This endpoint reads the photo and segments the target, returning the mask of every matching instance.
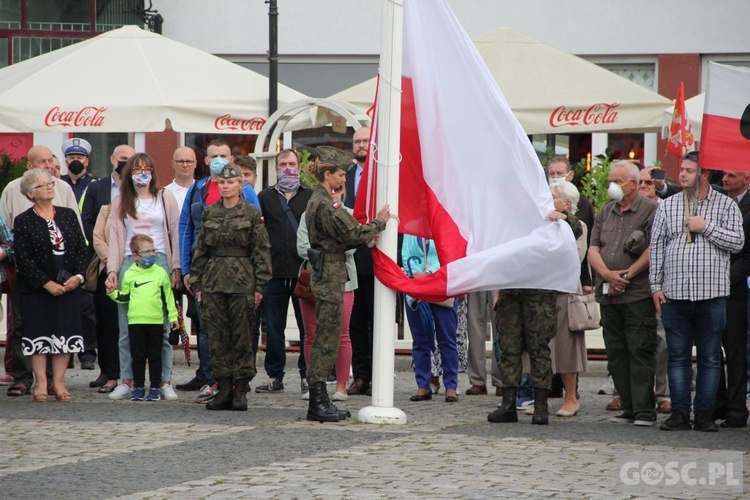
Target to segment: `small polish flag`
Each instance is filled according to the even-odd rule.
[[[702,129],[700,159],[701,166],[712,169],[736,171],[750,171],[750,68],[737,67],[709,62],[706,96]]]

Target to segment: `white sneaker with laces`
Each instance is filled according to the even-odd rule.
[[[333,401],[337,401],[335,402],[342,401],[347,401],[348,399],[348,395],[344,392],[336,392],[332,395],[331,400]]]
[[[108,398],[113,400],[130,399],[132,392],[132,388],[126,384],[118,384],[115,388],[108,396]]]
[[[174,389],[169,383],[167,383],[160,387],[160,391],[162,395],[165,400],[178,400],[179,396]]]

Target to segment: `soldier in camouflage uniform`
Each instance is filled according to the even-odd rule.
[[[206,323],[212,363],[212,372],[219,385],[219,395],[205,407],[210,410],[247,410],[246,394],[249,383],[256,374],[255,359],[252,343],[252,333],[255,322],[255,311],[262,298],[263,289],[271,276],[271,261],[269,240],[259,209],[241,198],[242,180],[241,169],[230,162],[219,174],[219,189],[223,200],[205,210],[194,255],[190,281],[196,291],[196,297],[201,303],[202,320]]]
[[[306,210],[306,220],[311,250],[322,250],[322,255],[317,258],[310,254],[314,271],[311,280],[311,287],[316,300],[315,304],[317,332],[307,370],[310,395],[307,419],[321,422],[342,420],[350,416],[348,411],[340,411],[330,402],[326,389],[326,379],[336,359],[340,337],[344,287],[347,278],[345,251],[366,242],[384,230],[390,215],[388,205],[381,209],[376,219],[363,225],[356,220],[344,209],[342,204],[333,200],[331,195],[344,189],[346,171],[352,160],[340,149],[320,145],[318,149],[318,159],[307,167],[320,183],[314,190]]]
[[[516,404],[518,388],[522,372],[521,356],[524,351],[528,353],[531,367],[531,377],[534,390],[534,412],[531,424],[548,425],[548,409],[547,402],[552,380],[551,356],[549,342],[556,335],[557,323],[557,291],[537,289],[501,289],[496,308],[495,325],[499,333],[501,353],[500,367],[502,382],[502,405],[487,416],[490,422],[518,422]],[[582,232],[580,221],[572,215],[565,215],[558,212],[551,212],[546,218],[555,220],[565,218],[577,238]]]

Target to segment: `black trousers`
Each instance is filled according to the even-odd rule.
[[[152,325],[146,324],[129,324],[128,328],[132,361],[132,367],[134,387],[144,387],[145,381],[145,375],[146,361],[148,361],[150,386],[157,389],[160,385],[161,379],[162,364],[161,351],[164,340],[164,324],[158,324]]]
[[[729,296],[726,302],[727,311],[726,316],[726,328],[722,338],[722,342],[725,358],[722,359],[722,365],[721,376],[715,402],[715,415],[720,418],[748,421],[748,411],[746,399],[747,365],[747,347],[748,307],[746,297],[736,298]],[[726,375],[724,369],[726,364]]]
[[[120,378],[119,353],[119,336],[117,304],[107,296],[105,287],[106,275],[106,270],[99,274],[97,288],[94,294],[94,303],[96,315],[96,343],[98,350],[98,362],[101,372],[107,376],[108,380],[116,380]]]
[[[96,326],[96,312],[94,294],[84,290],[81,294],[81,308],[82,320],[81,322],[84,345],[84,351],[78,353],[78,357],[81,362],[86,361],[96,361],[97,340],[98,341]]]
[[[367,384],[371,381],[372,373],[373,329],[374,299],[374,276],[357,273],[358,287],[355,291],[353,307],[350,322],[350,336],[352,347],[352,365],[353,377],[363,379]]]

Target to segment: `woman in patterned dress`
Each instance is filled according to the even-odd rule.
[[[55,192],[54,185],[55,181],[45,169],[33,169],[25,172],[20,186],[21,190],[33,203],[32,207],[16,217],[14,226],[15,254],[19,275],[18,288],[20,299],[21,314],[23,318],[22,351],[25,356],[30,356],[35,377],[34,400],[42,402],[48,399],[48,383],[46,371],[47,355],[52,357],[53,386],[57,401],[68,401],[72,398],[65,385],[65,374],[71,353],[82,352],[80,285],[84,279],[88,253],[80,223],[74,210],[52,205]]]

